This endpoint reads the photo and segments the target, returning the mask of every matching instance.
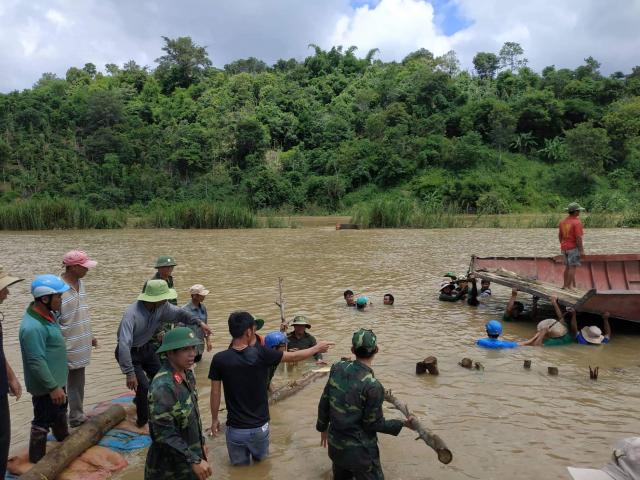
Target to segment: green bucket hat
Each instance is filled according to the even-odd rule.
[[[573,202],[569,204],[567,208],[567,212],[570,213],[577,211],[584,211],[585,209],[575,202]]]
[[[197,337],[191,328],[185,327],[176,327],[165,334],[163,338],[162,344],[157,350],[158,353],[179,349],[184,347],[202,345],[203,341]]]
[[[261,330],[263,327],[265,322],[264,320],[259,318],[255,318],[254,320],[256,324],[256,330]]]
[[[308,320],[306,316],[302,315],[298,315],[296,316],[295,316],[291,324],[292,325],[304,325],[308,328],[311,328],[311,325]]]
[[[377,344],[377,340],[376,336],[372,330],[364,329],[361,328],[353,334],[352,341],[353,349],[364,348],[369,354],[375,350]]]
[[[171,300],[177,298],[177,293],[175,289],[169,288],[167,282],[161,279],[153,279],[148,281],[147,282],[144,291],[138,296],[138,300],[149,302],[156,302],[164,300]]]
[[[172,266],[176,266],[177,264],[175,260],[175,257],[164,255],[158,257],[156,261],[155,268],[165,267]]]

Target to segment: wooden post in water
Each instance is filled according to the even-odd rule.
[[[112,405],[104,412],[88,420],[62,442],[57,448],[49,450],[43,458],[26,473],[20,476],[20,480],[53,480],[74,460],[101,440],[105,433],[125,419],[126,413],[122,405]]]
[[[473,362],[471,359],[467,358],[463,358],[459,363],[459,365],[465,368],[470,369],[473,367]]]
[[[558,374],[558,369],[559,368],[550,366],[549,368],[548,366],[548,374],[553,376],[557,376]]]
[[[281,321],[280,330],[281,332],[286,333],[288,327],[288,323],[286,322],[285,311],[285,301],[284,297],[283,292],[284,281],[282,277],[278,277],[279,299],[274,303],[279,307],[280,311],[280,317]]]
[[[413,414],[405,403],[396,398],[391,390],[385,390],[385,401],[390,403],[404,415],[407,419],[412,418],[409,428],[417,432],[419,436],[416,440],[421,439],[438,454],[438,460],[442,463],[447,464],[452,461],[452,453],[441,438],[423,426],[417,418]]]

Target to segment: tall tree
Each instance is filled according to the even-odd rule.
[[[489,52],[479,52],[474,56],[473,60],[473,64],[476,71],[478,75],[481,79],[489,79],[494,77],[497,70],[498,70],[500,61],[498,57],[494,54]]]
[[[163,36],[166,45],[161,49],[167,53],[155,60],[158,64],[155,74],[162,87],[163,92],[169,93],[178,87],[186,88],[195,83],[197,83],[202,76],[206,68],[211,67],[212,63],[206,51],[206,47],[196,45],[190,37],[180,37],[176,39],[172,39]]]
[[[526,66],[529,61],[523,57],[524,51],[520,44],[515,42],[505,42],[499,53],[500,67],[504,69],[507,69],[513,72],[518,70]]]

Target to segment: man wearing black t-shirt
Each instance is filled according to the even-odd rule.
[[[269,367],[277,366],[280,362],[296,362],[304,360],[318,353],[325,353],[333,343],[329,342],[318,342],[314,347],[294,352],[284,352],[265,348],[255,342],[256,323],[254,317],[247,312],[232,312],[228,320],[229,331],[233,339],[230,348],[215,355],[212,360],[209,374],[212,384],[210,397],[212,417],[211,431],[214,436],[218,435],[221,426],[218,418],[221,396],[221,385],[223,385],[227,412],[226,433],[227,448],[232,465],[248,465],[251,460],[260,461],[268,456],[269,444],[269,417],[267,383]]]

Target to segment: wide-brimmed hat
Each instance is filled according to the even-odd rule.
[[[632,480],[640,478],[640,437],[629,437],[617,442],[614,450],[612,454],[612,460],[606,465],[600,469],[591,469],[568,467],[568,471],[574,480]]]
[[[177,264],[175,260],[175,257],[164,255],[158,257],[156,261],[155,268],[165,267],[172,266],[176,266]]]
[[[161,346],[157,349],[157,353],[165,352],[182,348],[189,346],[203,345],[203,341],[197,337],[191,328],[187,327],[177,327],[164,334]]]
[[[24,280],[24,279],[16,277],[11,276],[0,267],[0,290],[2,290],[7,287],[16,283]]]
[[[311,328],[311,325],[308,320],[306,316],[302,315],[298,315],[296,316],[295,316],[291,324],[292,325],[304,325],[308,328]]]
[[[79,265],[88,269],[94,268],[97,264],[97,262],[90,259],[87,253],[81,250],[73,250],[66,253],[63,258],[63,264],[66,266],[70,266]]]
[[[601,331],[599,327],[595,326],[586,326],[581,329],[582,338],[589,343],[596,344],[601,344],[604,338]]]
[[[552,338],[558,338],[562,337],[567,334],[568,331],[565,325],[556,319],[551,318],[540,321],[537,326],[537,330],[540,331],[544,329],[548,329],[548,336]]]
[[[453,283],[452,285],[451,281],[442,281],[440,284],[440,289],[438,290],[442,291],[445,288],[451,286],[449,287],[453,287]]]
[[[196,284],[192,286],[191,286],[189,290],[189,294],[192,295],[197,295],[206,296],[211,292],[202,285],[200,284]]]
[[[577,211],[584,211],[585,209],[575,202],[573,202],[569,204],[567,208],[567,212],[570,213]]]
[[[165,300],[172,300],[177,298],[177,293],[175,289],[169,288],[167,282],[161,279],[153,279],[148,281],[147,282],[143,292],[138,296],[138,300],[149,302],[157,302]]]

